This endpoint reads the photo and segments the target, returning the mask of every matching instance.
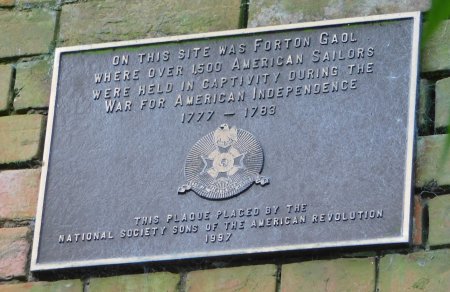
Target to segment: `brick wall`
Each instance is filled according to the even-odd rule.
[[[450,154],[444,162],[442,156],[450,113],[450,21],[444,22],[421,52],[420,101],[417,113],[418,127],[417,152],[415,162],[415,185],[413,221],[413,243],[408,247],[392,250],[369,250],[352,253],[347,250],[336,250],[310,254],[281,255],[271,258],[202,264],[172,265],[169,273],[155,264],[139,273],[129,274],[126,268],[109,270],[76,278],[68,276],[62,280],[58,275],[40,281],[29,272],[30,253],[39,183],[41,158],[50,88],[51,66],[55,47],[221,30],[386,13],[427,10],[430,4],[428,0],[364,0],[360,1],[328,0],[231,0],[223,1],[201,0],[127,0],[0,0],[0,291],[121,291],[125,290],[176,291],[396,291],[450,291]]]

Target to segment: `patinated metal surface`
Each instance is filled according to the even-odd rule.
[[[110,264],[329,247],[408,242],[409,235],[409,217],[417,62],[418,13],[387,16],[152,40],[58,49],[56,54],[54,79],[44,159],[44,165],[32,263],[33,270]]]

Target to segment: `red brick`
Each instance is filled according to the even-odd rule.
[[[40,174],[40,169],[25,169],[21,170],[9,170],[0,172],[0,203],[0,220],[5,219],[23,219],[35,217],[39,186]]]
[[[29,228],[23,227],[17,228],[4,228],[0,229],[0,278],[11,278],[24,277],[26,274],[27,255],[30,247],[30,245],[26,238],[26,236]]]
[[[0,7],[10,7],[14,6],[15,2],[15,0],[0,0]]]
[[[416,245],[422,245],[423,239],[423,206],[421,198],[418,196],[414,196],[414,207],[413,228],[413,244]]]

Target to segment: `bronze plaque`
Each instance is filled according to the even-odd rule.
[[[409,241],[411,185],[417,70],[419,13],[409,13],[263,28],[56,49],[52,91],[32,260],[32,271],[79,267],[333,247],[404,243]]]

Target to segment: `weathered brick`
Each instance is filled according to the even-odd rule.
[[[194,33],[230,29],[238,28],[240,5],[240,0],[216,1],[203,0],[181,1],[174,0],[160,1],[156,0],[146,1],[133,0],[129,1],[115,0],[102,0],[83,3],[77,3],[63,6],[61,15],[60,42],[64,45],[70,45],[125,40],[180,34]]]
[[[4,228],[0,229],[0,278],[9,278],[24,277],[26,274],[26,270],[27,256],[30,246],[26,238],[28,228],[24,227],[20,227],[18,228]]]
[[[422,291],[445,292],[450,291],[450,250],[440,250],[438,251],[413,253],[406,255],[394,254],[385,256],[381,259],[379,269],[379,292],[392,291]]]
[[[40,174],[40,169],[24,169],[22,170],[9,170],[0,172],[0,220],[7,219],[22,219],[31,218],[35,217],[39,186]]]
[[[51,83],[51,67],[47,61],[38,61],[36,62],[28,62],[17,65],[16,70],[16,78],[15,85],[16,95],[14,99],[14,109],[17,111],[22,111],[31,108],[43,108],[48,107]]]
[[[4,285],[0,285],[0,292],[28,292],[26,291],[35,292],[49,292],[47,291],[56,292],[82,292],[83,290],[82,282],[79,280],[60,280],[62,281],[48,282],[33,282],[18,284]]]
[[[428,205],[429,221],[429,227],[428,244],[432,247],[446,245],[450,245],[450,195],[441,195],[443,196],[438,196],[430,200]]]
[[[14,6],[15,2],[15,0],[0,0],[0,7],[10,7]]]
[[[107,291],[116,292],[123,291],[163,291],[172,292],[177,291],[180,280],[180,276],[179,275],[166,272],[161,272],[159,273],[121,276],[101,278],[91,278],[89,285],[89,292]]]
[[[263,292],[267,291],[274,292],[276,288],[276,266],[272,265],[258,265],[256,266],[250,266],[197,271],[188,273],[186,281],[186,291],[254,291]]]
[[[22,6],[35,5],[45,3],[55,3],[56,0],[18,0],[17,3],[17,5],[24,5]]]
[[[30,160],[39,158],[41,153],[41,144],[40,142],[43,132],[45,118],[41,115],[14,115],[10,116],[0,117],[0,136],[2,140],[0,144],[0,164],[5,163],[12,163],[28,161]]]
[[[30,10],[8,11],[0,11],[0,58],[8,57],[34,55],[44,53],[48,53],[54,35],[55,19],[55,12],[42,9],[34,9]]]
[[[362,258],[358,259],[343,259],[329,260],[311,261],[299,263],[287,264],[282,266],[281,287],[281,291],[285,292],[294,291],[370,291],[374,291],[375,285],[375,262],[374,258]]]
[[[418,121],[419,133],[421,135],[427,135],[431,134],[434,127],[433,123],[432,114],[433,102],[431,97],[432,85],[430,81],[425,79],[421,79],[419,88],[420,88],[419,100],[417,117]]]
[[[413,226],[413,230],[412,237],[413,245],[422,245],[423,243],[423,204],[420,196],[415,195],[414,198]]]
[[[20,8],[21,9],[30,9],[46,7],[54,7],[57,0],[16,0],[16,6]]]
[[[450,117],[450,78],[446,78],[436,82],[435,93],[436,91],[435,110],[435,127],[436,129],[448,126]],[[449,28],[450,31],[450,25]],[[450,59],[450,53],[449,56]],[[450,39],[449,42],[450,44]]]
[[[426,187],[445,186],[450,185],[450,155],[448,155],[446,161],[442,161],[443,154],[446,138],[447,140],[447,135],[434,135],[428,136],[419,137],[417,141],[416,175],[415,183],[416,187]]]
[[[424,11],[429,9],[430,5],[430,0],[376,0],[348,1],[324,0],[286,0],[282,1],[274,0],[250,0],[248,26],[253,27],[312,21],[350,17],[355,17],[389,13],[415,11],[419,10]]]
[[[12,77],[13,71],[11,66],[7,65],[0,65],[0,114],[5,113],[9,110],[9,106],[11,95],[11,87]]]
[[[425,45],[421,53],[421,68],[422,72],[427,72],[445,70],[450,70],[450,19],[441,23],[438,29],[430,38],[424,45]]]

